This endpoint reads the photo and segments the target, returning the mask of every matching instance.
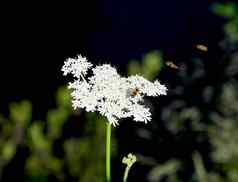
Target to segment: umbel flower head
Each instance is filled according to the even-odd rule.
[[[75,80],[69,84],[68,88],[72,89],[71,95],[73,99],[72,104],[75,109],[79,108],[83,108],[89,112],[94,112],[96,111],[107,118],[109,122],[115,126],[118,124],[119,119],[123,118],[132,117],[134,121],[138,121],[146,123],[151,120],[151,114],[149,109],[143,103],[143,96],[153,96],[166,95],[167,88],[158,81],[151,82],[142,77],[138,75],[126,77],[122,77],[116,72],[118,71],[109,64],[105,64],[92,68],[92,76],[86,77],[88,71],[93,65],[87,61],[87,59],[79,55],[75,60],[71,58],[66,60],[62,69],[64,75],[72,74]]]

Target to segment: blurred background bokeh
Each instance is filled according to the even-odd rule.
[[[133,122],[129,119],[121,121],[119,126],[113,129],[112,144],[112,181],[122,181],[124,166],[120,160],[129,153],[133,153],[139,158],[130,171],[128,181],[157,182],[238,182],[238,176],[238,6],[235,2],[211,1],[206,0],[182,2],[173,0],[159,1],[91,0],[74,4],[23,2],[3,4],[1,32],[0,111],[0,182],[16,181],[39,182],[55,181],[86,182],[105,182],[105,125],[106,119],[94,113],[87,113],[82,110],[72,110],[70,93],[66,86],[69,79],[63,77],[60,70],[65,59],[80,54],[87,57],[94,64],[110,63],[117,67],[121,75],[140,74],[150,80],[158,79],[169,88],[168,95],[154,99],[145,99],[152,112],[152,122],[146,124]]]

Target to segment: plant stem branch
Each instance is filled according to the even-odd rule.
[[[106,134],[106,178],[107,182],[110,182],[111,178],[110,174],[111,172],[110,160],[111,156],[111,125],[108,121],[107,123]]]
[[[123,182],[126,182],[128,177],[129,170],[129,166],[128,168],[127,166],[124,173]]]

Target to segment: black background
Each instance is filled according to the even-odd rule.
[[[169,0],[165,1],[153,0],[146,1],[138,0],[132,0],[128,1],[124,0],[90,0],[86,1],[79,1],[74,3],[56,2],[10,2],[1,6],[1,51],[0,82],[1,86],[0,95],[0,112],[7,112],[7,106],[9,102],[21,100],[25,98],[30,99],[33,103],[34,115],[35,119],[43,117],[48,108],[54,106],[54,94],[58,86],[67,84],[67,79],[62,76],[61,68],[65,59],[69,57],[75,57],[78,53],[88,57],[90,62],[99,63],[109,62],[118,67],[120,73],[125,74],[126,67],[129,60],[135,58],[140,59],[143,54],[153,50],[159,50],[163,51],[165,58],[172,59],[182,63],[188,57],[197,53],[194,49],[194,45],[201,43],[209,45],[209,53],[207,53],[205,59],[211,62],[207,65],[212,65],[215,58],[219,56],[218,42],[220,41],[222,35],[221,31],[222,20],[211,13],[209,8],[212,1],[203,0],[197,1],[183,1]],[[173,75],[169,73],[161,74],[162,83],[173,84]],[[121,137],[122,141],[127,139]]]
[[[165,1],[138,1],[100,0],[94,1],[91,0],[87,1],[80,1],[76,3],[68,3],[56,2],[52,3],[36,2],[11,2],[2,6],[1,37],[1,69],[0,73],[1,89],[1,94],[0,98],[2,104],[18,99],[25,98],[32,99],[37,102],[40,101],[47,105],[47,101],[58,85],[66,84],[60,70],[64,60],[69,57],[75,57],[78,53],[88,57],[91,62],[110,62],[120,67],[123,72],[129,60],[133,58],[141,58],[142,54],[150,51],[156,49],[162,50],[167,57],[180,60],[192,53],[192,46],[197,43],[203,43],[211,45],[216,44],[220,35],[220,20],[213,15],[209,9],[210,2],[205,0],[201,1],[177,1],[173,0]]]

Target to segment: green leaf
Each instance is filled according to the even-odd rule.
[[[226,3],[214,3],[211,8],[212,8],[212,11],[217,15],[227,18],[231,18],[235,16],[238,12],[238,9],[236,4],[232,2],[228,2]]]
[[[11,103],[10,106],[10,117],[15,123],[19,122],[23,125],[22,126],[26,127],[27,125],[30,121],[32,117],[32,106],[30,102],[26,100],[24,100],[18,103]]]
[[[128,71],[128,75],[133,75],[141,73],[141,68],[140,64],[138,60],[131,60],[128,65],[128,69],[127,67]]]
[[[152,51],[152,52],[145,54],[143,58],[142,65],[142,73],[147,79],[151,80],[155,78],[162,68],[162,54],[158,51]]]
[[[1,153],[2,153],[1,155],[4,160],[8,161],[12,159],[16,152],[16,146],[13,142],[9,140],[8,142],[7,140],[7,142],[3,144]]]
[[[61,87],[57,90],[56,97],[56,101],[58,106],[61,107],[71,107],[71,101],[70,90],[65,87],[61,86],[63,87]]]
[[[224,25],[224,29],[225,33],[229,36],[232,41],[238,41],[238,16],[237,19],[235,19],[230,21]]]
[[[193,159],[195,170],[197,177],[198,181],[201,182],[208,182],[209,180],[208,181],[208,176],[204,165],[203,162],[201,155],[199,153],[195,152],[193,155]]]
[[[26,171],[27,171],[29,176],[36,178],[43,177],[48,177],[46,176],[50,173],[49,172],[45,166],[44,168],[44,160],[43,160],[37,155],[32,155],[28,157],[26,161]]]
[[[31,143],[30,146],[37,150],[44,151],[49,151],[50,149],[50,141],[44,136],[43,129],[43,125],[44,123],[40,121],[36,121],[38,122],[34,122],[29,129],[29,135]]]
[[[48,135],[52,138],[56,138],[60,137],[62,129],[64,123],[67,119],[69,117],[69,113],[67,109],[63,108],[58,108],[60,109],[56,109],[48,111],[47,115],[48,131]]]
[[[176,174],[176,173],[179,169],[181,165],[179,161],[175,160],[170,160],[165,163],[160,165],[155,166],[150,172],[148,178],[149,176],[150,181],[160,181],[163,177],[167,176],[167,177],[172,175]]]

